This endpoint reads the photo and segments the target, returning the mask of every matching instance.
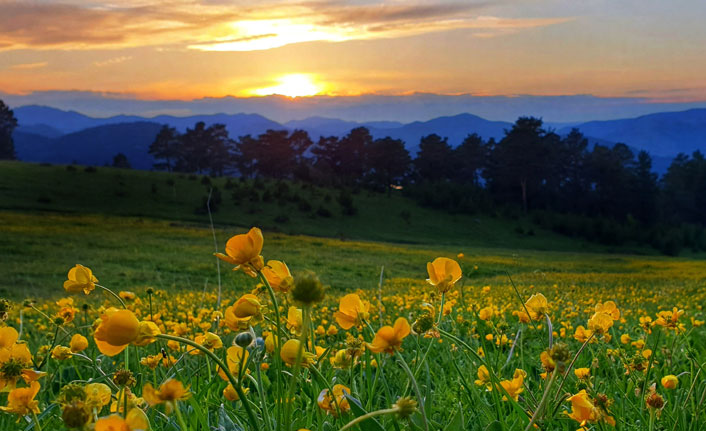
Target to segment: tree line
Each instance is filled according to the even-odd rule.
[[[594,145],[576,128],[564,137],[545,127],[541,119],[521,116],[499,140],[483,138],[472,132],[454,149],[444,137],[433,133],[420,139],[417,153],[413,158],[403,141],[389,137],[374,138],[365,127],[355,128],[344,136],[323,136],[315,141],[303,130],[269,130],[257,136],[246,135],[231,139],[225,125],[198,123],[184,133],[164,125],[148,150],[155,160],[155,169],[177,172],[295,180],[321,186],[353,191],[364,188],[389,193],[395,188],[422,205],[450,212],[511,215],[531,214],[536,223],[564,234],[581,236],[607,243],[620,243],[638,238],[668,252],[683,246],[706,250],[706,160],[703,153],[679,154],[661,178],[652,170],[652,159],[646,151],[633,152],[626,144]],[[0,101],[0,158],[15,159],[11,133],[18,123],[10,110]]]
[[[544,127],[541,119],[521,116],[500,140],[485,140],[476,134],[470,134],[454,149],[445,138],[432,134],[421,138],[417,155],[413,159],[402,140],[387,137],[375,139],[366,127],[355,128],[343,137],[332,136],[320,137],[315,143],[305,130],[269,130],[258,136],[245,135],[233,140],[223,125],[215,124],[207,127],[202,121],[182,134],[167,125],[162,128],[149,150],[156,160],[155,168],[180,172],[298,180],[331,187],[361,187],[388,192],[392,188],[403,188],[404,193],[425,205],[449,211],[468,212],[491,210],[500,206],[516,207],[525,212],[541,210],[604,217],[616,220],[634,219],[645,224],[660,222],[705,224],[706,220],[706,200],[698,198],[706,195],[706,164],[703,154],[698,151],[691,155],[679,154],[661,179],[652,169],[652,159],[646,151],[633,152],[626,144],[590,146],[587,138],[576,128],[563,137]]]

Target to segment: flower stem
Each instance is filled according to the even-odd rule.
[[[158,338],[174,341],[188,345],[201,351],[216,363],[228,378],[229,382],[234,387],[240,398],[245,409],[251,426],[254,431],[260,429],[258,422],[248,402],[242,389],[228,368],[218,356],[203,346],[191,340],[171,335],[164,334],[160,334],[155,337]]]
[[[529,431],[532,427],[536,420],[541,416],[545,406],[548,402],[550,390],[556,378],[558,372],[558,368],[555,368],[551,375],[546,387],[542,398],[540,402],[530,420],[530,421],[524,431]]]
[[[41,431],[42,430],[40,422],[38,417],[36,413],[33,412],[33,417],[36,425],[36,429],[37,431]]]
[[[555,396],[554,401],[556,401],[560,395],[562,389],[575,362],[584,349],[593,338],[596,335],[593,332],[586,340],[579,349],[566,369],[563,376],[557,392]]]
[[[112,295],[114,297],[119,301],[123,308],[127,309],[127,307],[125,303],[122,298],[110,289],[99,284],[95,284],[96,286],[101,288],[105,291]]]
[[[422,417],[425,431],[429,431],[429,428],[426,414],[424,405],[425,403],[420,390],[417,382],[412,372],[409,368],[407,364],[401,354],[397,351],[394,351],[399,360],[400,365],[408,376],[418,398],[418,403]]]
[[[187,431],[188,429],[183,417],[183,416],[179,408],[178,401],[174,401],[174,407],[179,424],[182,431]]]
[[[343,431],[352,427],[368,419],[378,416],[388,414],[393,414],[399,411],[399,408],[391,408],[389,409],[385,409],[374,411],[358,417],[352,420],[341,428],[339,431]]]

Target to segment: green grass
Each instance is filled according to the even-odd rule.
[[[213,214],[215,225],[244,227],[259,226],[269,231],[335,238],[417,244],[493,247],[518,249],[581,251],[622,251],[654,254],[653,250],[641,247],[616,249],[562,236],[535,226],[529,220],[475,215],[452,214],[421,207],[401,196],[360,191],[352,197],[358,214],[344,215],[338,200],[339,191],[288,182],[284,183],[289,191],[283,199],[275,197],[282,184],[272,181],[234,181],[238,189],[227,189],[225,177],[210,180],[222,192],[222,202]],[[208,226],[208,216],[205,212],[195,213],[208,195],[209,186],[202,184],[203,176],[162,173],[99,167],[93,172],[82,167],[51,166],[3,161],[0,165],[0,209],[85,214],[101,214],[140,217],[189,222]],[[330,217],[318,214],[321,207],[329,212]],[[253,191],[259,193],[259,200],[251,201]],[[402,212],[410,215],[408,221],[401,216]],[[302,200],[310,207],[302,209]]]
[[[572,358],[583,344],[573,336],[576,328],[587,323],[598,301],[616,300],[622,317],[610,330],[612,338],[589,344],[576,359],[575,367],[591,368],[591,380],[579,381],[570,372],[561,394],[555,382],[540,429],[574,431],[580,424],[567,416],[571,407],[564,397],[587,388],[591,396],[610,399],[609,411],[621,430],[646,430],[649,417],[642,390],[653,383],[667,402],[655,429],[696,431],[706,418],[704,365],[704,313],[706,261],[697,257],[673,258],[632,254],[601,254],[603,249],[537,230],[535,236],[517,235],[513,229],[520,221],[451,215],[420,208],[402,197],[361,193],[354,197],[359,214],[343,217],[330,191],[289,185],[312,204],[312,211],[302,212],[294,202],[232,202],[228,194],[216,215],[216,246],[220,251],[229,237],[254,225],[264,228],[264,259],[284,260],[294,272],[312,269],[331,289],[323,302],[312,309],[312,324],[324,331],[334,325],[339,296],[355,291],[372,304],[369,328],[365,325],[333,333],[317,332],[315,343],[331,355],[299,373],[281,363],[278,355],[251,347],[250,377],[243,380],[256,415],[257,429],[326,431],[338,429],[364,412],[387,409],[403,395],[420,400],[398,358],[409,364],[424,397],[431,430],[524,430],[546,387],[540,355],[548,346],[545,320],[530,325],[519,322],[515,313],[523,308],[507,276],[511,276],[524,300],[536,292],[548,297],[556,341],[565,342]],[[227,401],[221,394],[227,383],[213,374],[215,365],[205,357],[170,349],[162,339],[111,358],[101,355],[94,344],[91,323],[100,318],[100,305],[119,305],[97,289],[89,296],[75,294],[76,319],[64,325],[66,335],[53,327],[56,299],[66,296],[62,285],[68,270],[78,262],[90,267],[102,284],[116,291],[131,290],[139,295],[128,306],[144,319],[154,311],[162,333],[173,334],[179,325],[191,340],[207,328],[222,337],[225,348],[232,345],[236,330],[212,324],[212,318],[256,286],[257,281],[222,264],[223,304],[217,309],[215,297],[218,275],[213,236],[206,214],[193,213],[206,191],[199,179],[165,174],[98,168],[97,172],[2,162],[0,174],[0,295],[18,302],[28,297],[39,299],[35,311],[14,304],[5,323],[19,329],[36,360],[43,357],[42,347],[56,343],[65,346],[73,333],[83,333],[90,339],[86,358],[48,359],[38,397],[43,430],[65,429],[56,397],[68,382],[105,381],[128,363],[136,379],[135,394],[144,394],[144,385],[175,378],[191,388],[192,398],[179,404],[188,430],[249,429],[243,403]],[[408,335],[399,358],[365,352],[353,369],[333,367],[329,358],[349,347],[348,333],[371,342],[376,329],[401,317],[422,321],[428,303],[438,312],[443,301],[449,313],[440,319],[441,339]],[[443,298],[426,281],[426,263],[439,256],[458,256],[465,278]],[[501,401],[503,393],[473,384],[482,362],[502,380],[511,381],[516,367],[528,372],[518,402]],[[346,385],[362,406],[336,419],[316,406],[320,392],[337,383]],[[638,319],[674,307],[683,309],[684,333],[658,328],[647,332]],[[387,414],[357,430],[420,430],[423,418],[418,411],[408,423]],[[165,415],[161,406],[145,409],[154,431],[182,430],[173,415]],[[260,295],[266,320],[252,322],[257,337],[276,329],[269,295]],[[153,369],[138,364],[140,359],[162,351],[174,356],[173,366]],[[0,413],[0,429],[31,429],[28,422],[18,428],[15,414]],[[292,421],[285,421],[282,400],[291,386],[294,402]],[[669,391],[660,386],[660,378],[669,374],[679,375],[679,388]],[[646,348],[652,349],[655,360],[648,373],[634,366],[643,363]],[[336,211],[330,218],[313,215],[322,204]],[[386,267],[380,305],[377,288],[381,266]],[[643,346],[620,342],[621,334],[647,343]],[[285,315],[292,298],[278,294]],[[481,308],[494,310],[490,320],[479,319]],[[406,208],[412,215],[409,225],[398,214]],[[151,303],[145,291],[148,286],[157,289]],[[275,216],[289,214],[287,223],[274,222]],[[588,430],[610,429],[602,424],[590,424]],[[107,405],[97,413],[101,418],[110,414]],[[283,328],[282,339],[297,337]],[[225,359],[225,349],[216,349],[216,356]],[[511,354],[510,345],[517,335],[518,344]],[[263,185],[272,193],[275,182]],[[482,348],[484,360],[474,356]]]
[[[133,290],[148,287],[214,291],[218,279],[212,231],[203,225],[133,217],[9,211],[0,211],[0,223],[3,239],[0,243],[0,295],[16,298],[63,294],[61,286],[69,268],[78,263],[94,268],[98,278],[118,290]],[[581,252],[542,251],[438,245],[400,244],[345,240],[270,232],[265,229],[265,258],[283,260],[295,270],[313,270],[335,291],[344,292],[377,286],[381,266],[385,266],[385,277],[401,279],[425,279],[425,264],[438,255],[453,256],[462,251],[465,255],[464,263],[479,266],[468,282],[477,285],[505,283],[508,272],[517,282],[528,284],[581,283],[585,285],[603,285],[615,279],[625,283],[647,280],[661,286],[682,282],[691,283],[699,279],[698,274],[706,274],[706,263],[702,260],[653,256],[615,255]],[[241,291],[249,281],[243,274],[229,274],[230,268],[221,266],[222,280],[226,287]],[[215,229],[219,252],[230,236],[245,231],[240,228]]]

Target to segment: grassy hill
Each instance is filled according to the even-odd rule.
[[[616,251],[590,242],[565,237],[536,227],[528,220],[514,220],[482,215],[456,215],[421,207],[405,197],[362,191],[350,194],[354,215],[341,204],[341,193],[336,190],[315,187],[305,184],[267,180],[243,180],[98,167],[51,166],[18,162],[0,162],[0,209],[35,213],[51,212],[143,217],[208,226],[209,220],[204,204],[212,187],[220,192],[220,203],[212,205],[214,225],[225,228],[259,226],[269,231],[353,240],[367,240],[411,244],[494,247],[510,249],[560,250],[569,251]],[[651,253],[646,248],[629,251]]]

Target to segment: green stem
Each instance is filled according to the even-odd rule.
[[[428,423],[424,405],[425,403],[420,390],[417,382],[412,372],[409,368],[399,351],[394,351],[399,360],[400,365],[408,376],[412,384],[418,399],[418,403],[422,417],[424,427],[425,431],[429,431]]]
[[[37,431],[41,431],[42,430],[40,422],[38,417],[36,413],[34,412],[33,411],[33,416],[36,426]]]
[[[646,372],[645,377],[642,388],[641,395],[643,397],[645,396],[646,390],[648,384],[650,372],[654,361],[654,357],[656,356],[656,349],[660,339],[661,331],[657,330],[657,333],[652,348],[650,358]],[[641,403],[641,412],[644,410],[645,402]]]
[[[354,419],[342,427],[339,431],[343,431],[352,427],[368,419],[378,416],[388,414],[393,414],[399,411],[399,408],[391,408],[389,409],[385,409],[374,411],[358,417]]]
[[[288,387],[285,409],[285,422],[287,429],[291,429],[292,424],[291,421],[292,399],[294,394],[294,390],[301,368],[303,355],[306,348],[308,331],[310,320],[310,310],[308,306],[303,308],[303,323],[299,342],[299,346],[293,372],[290,381],[289,389]],[[332,391],[330,396],[335,397]]]
[[[540,402],[530,420],[530,421],[524,431],[529,431],[535,422],[541,415],[543,410],[548,401],[549,397],[550,390],[556,378],[558,372],[558,368],[555,368],[551,375],[546,387],[542,398]]]
[[[178,401],[174,401],[174,407],[180,427],[183,431],[187,431],[188,429],[185,422],[182,414],[179,408]]]
[[[218,356],[203,346],[191,340],[171,335],[164,334],[160,334],[155,337],[158,338],[174,341],[191,346],[201,351],[216,363],[228,378],[229,382],[235,389],[239,396],[246,411],[250,423],[253,430],[260,430],[258,422],[242,390],[237,381],[228,368]]]
[[[571,362],[565,371],[560,384],[557,392],[555,396],[554,401],[556,401],[560,395],[562,389],[567,379],[569,374],[573,367],[577,359],[584,349],[592,339],[596,333],[592,333],[586,341],[582,345],[573,358]]]
[[[122,298],[110,289],[101,285],[97,284],[95,284],[96,286],[101,288],[105,291],[112,295],[114,297],[119,301],[123,308],[127,309],[127,307],[125,303]]]

